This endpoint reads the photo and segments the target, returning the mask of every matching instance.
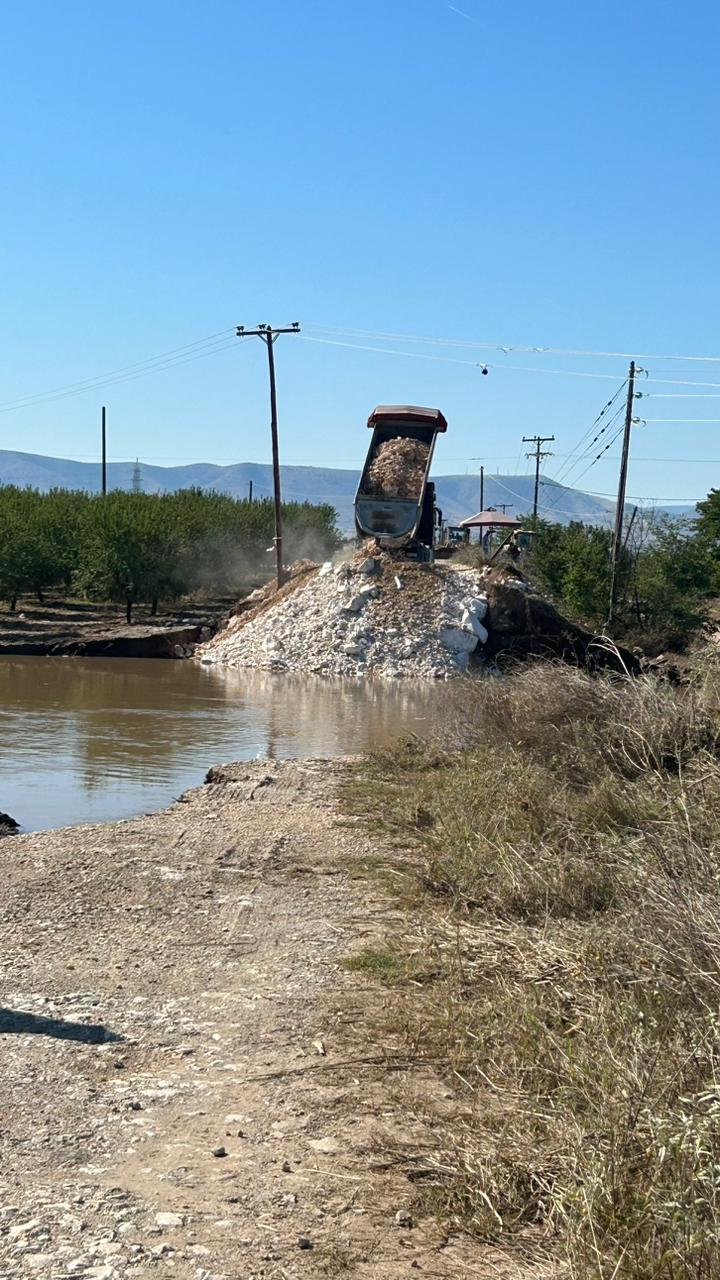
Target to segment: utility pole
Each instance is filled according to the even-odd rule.
[[[107,466],[106,443],[106,407],[102,405],[101,414],[101,428],[102,450],[101,479],[101,490],[103,497],[107,492]]]
[[[254,329],[247,329],[243,326],[237,326],[236,335],[242,337],[257,336],[265,343],[268,355],[270,390],[272,456],[274,493],[275,527],[274,543],[276,554],[276,564],[277,586],[281,586],[284,579],[283,566],[281,492],[277,416],[276,384],[274,355],[274,343],[280,334],[300,332],[300,323],[296,322],[289,326],[274,328],[268,325],[259,325]]]
[[[630,362],[628,376],[628,387],[619,479],[612,548],[610,595],[608,617],[608,626],[612,623],[616,600],[617,582],[617,569],[623,549],[623,526],[630,439],[633,416],[634,389],[636,366],[634,360]]]
[[[512,509],[514,506],[514,504],[502,503],[497,503],[498,507],[502,509],[503,514],[505,514],[507,509]]]
[[[480,512],[484,511],[484,466],[480,466]]]
[[[533,517],[537,518],[538,504],[539,484],[540,464],[541,460],[548,456],[552,456],[551,451],[542,451],[541,447],[544,443],[553,442],[555,439],[554,435],[547,437],[523,437],[523,442],[535,444],[535,449],[531,452],[526,453],[527,458],[534,457],[536,465],[535,470],[534,503],[533,501]]]
[[[625,531],[623,543],[623,549],[626,549],[628,544],[631,532],[639,509],[637,505],[635,505]]]
[[[251,505],[253,501],[253,483],[252,478],[249,482],[248,499],[248,503]]]

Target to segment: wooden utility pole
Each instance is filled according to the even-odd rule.
[[[523,437],[523,442],[535,444],[535,449],[531,452],[526,453],[526,457],[530,458],[534,456],[536,465],[535,471],[534,499],[533,504],[533,517],[537,518],[538,504],[539,486],[540,464],[541,460],[548,456],[552,456],[551,451],[542,451],[541,447],[544,443],[553,442],[555,438],[553,435],[549,437]]]
[[[248,499],[248,503],[252,505],[253,499],[253,483],[252,478],[249,482]]]
[[[637,505],[635,505],[625,531],[623,542],[623,549],[626,549],[628,544],[631,532],[639,509]]]
[[[630,439],[633,416],[634,386],[636,369],[635,361],[630,361],[628,376],[628,387],[618,490],[612,548],[610,595],[608,617],[608,626],[612,623],[616,601],[617,583],[617,569],[623,550],[623,526]]]
[[[257,336],[266,344],[268,356],[270,392],[272,452],[275,528],[274,542],[276,554],[276,571],[278,588],[284,580],[282,543],[282,517],[277,412],[275,364],[274,359],[274,343],[280,334],[300,332],[300,324],[296,322],[290,326],[274,328],[268,325],[259,325],[254,329],[247,329],[243,326],[237,326],[236,333],[238,337]]]
[[[480,471],[480,512],[484,511],[484,466],[481,466]]]
[[[101,414],[101,432],[102,452],[101,475],[101,491],[104,496],[107,492],[107,465],[106,442],[106,407],[102,405]]]

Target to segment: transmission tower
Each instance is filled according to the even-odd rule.
[[[140,464],[136,457],[136,460],[132,476],[132,490],[134,493],[138,493],[142,492],[142,480]]]

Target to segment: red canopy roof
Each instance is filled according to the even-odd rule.
[[[476,527],[487,526],[510,527],[520,527],[522,523],[520,519],[499,511],[487,510],[479,513],[471,517],[461,521],[461,527]]]

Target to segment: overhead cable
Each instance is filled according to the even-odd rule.
[[[520,501],[532,506],[532,500],[526,495],[522,495],[502,482],[498,477],[490,477],[506,492],[519,499]],[[559,514],[564,514],[572,518],[577,518],[577,512],[572,512],[566,509],[557,507],[549,508],[547,504],[541,501],[539,504],[539,510],[545,509],[546,512],[555,511]]]
[[[583,452],[570,466],[570,470],[565,472],[561,483],[566,487],[577,484],[577,478],[574,473],[591,455],[593,448],[607,431],[611,430],[623,412],[624,406],[620,404],[613,415],[607,420]],[[610,441],[592,460],[585,468],[581,474],[584,475],[587,471],[602,455],[609,448],[618,435],[614,435]],[[560,477],[553,477],[554,483],[560,483]]]
[[[164,361],[202,347],[217,344],[221,339],[225,339],[234,330],[224,330],[217,333],[137,362],[127,365],[109,373],[62,386],[6,403],[1,409],[23,407],[32,401],[45,399],[47,397],[65,394],[77,389],[83,388],[107,379],[113,379],[123,374],[157,362]]]
[[[619,437],[623,434],[624,428],[624,424],[600,451],[588,464],[580,474],[580,475],[574,478],[573,485],[577,486],[582,478],[602,457],[612,446]]]
[[[427,358],[495,370],[511,371],[597,378],[614,381],[617,375],[595,373],[588,371],[561,370],[490,363],[481,361],[453,360],[448,357],[426,357]],[[314,337],[305,331],[301,337],[307,341],[395,355],[423,358],[422,353],[406,352],[326,338]],[[720,382],[711,382],[689,379],[669,379],[653,377],[648,370],[638,370],[638,375],[644,375],[644,381],[656,384],[720,389]],[[429,342],[447,345],[468,346],[453,340],[414,338],[409,335],[387,335],[399,340]],[[673,359],[720,360],[720,357],[636,356],[643,359]],[[527,348],[531,351],[566,354],[551,348]],[[338,332],[357,332],[360,336],[383,337],[368,331],[353,331],[342,330]],[[625,353],[599,353],[587,352],[588,356],[604,354],[625,358]],[[491,348],[486,349],[521,350],[521,348]],[[324,329],[320,332],[330,332],[333,330]]]
[[[643,380],[644,384],[648,382],[660,385],[666,385],[711,388],[720,388],[720,382],[714,382],[684,379],[667,379],[654,377],[646,371]]]
[[[641,503],[648,502],[663,502],[673,504],[695,503],[704,500],[701,498],[687,498],[665,497],[654,496],[650,498],[628,494],[625,496],[635,502]],[[615,498],[616,494],[603,493],[596,491],[583,490],[583,492],[591,494],[593,496],[603,497],[611,499]]]
[[[23,401],[11,403],[0,407],[0,413],[15,412],[25,408],[32,408],[44,404],[84,394],[110,386],[139,379],[157,373],[200,359],[208,357],[237,346],[237,338],[232,341],[216,345],[179,359],[172,359],[132,373],[122,374],[78,385],[73,389],[50,393]]]
[[[478,361],[464,360],[451,357],[432,355],[422,352],[409,352],[337,340],[314,337],[304,332],[300,335],[300,340],[310,342],[382,354],[468,366],[485,371],[520,372],[537,374],[587,378],[616,381],[617,374],[605,374],[588,371],[543,369],[537,367],[509,366]]]
[[[594,428],[603,418],[611,408],[622,392],[627,384],[627,379],[625,379],[612,397],[603,407],[593,422],[580,439],[574,448],[568,456],[568,460],[560,467],[559,471],[553,478],[559,482],[562,476],[569,470],[573,469],[571,461],[573,455],[583,448],[587,439]],[[588,449],[592,446],[588,445]]]
[[[367,337],[478,349],[500,351],[506,354],[515,353],[549,354],[570,357],[586,357],[636,359],[720,363],[720,356],[713,356],[673,354],[654,354],[634,352],[561,348],[543,345],[506,344],[498,342],[489,342],[443,338],[338,326],[309,325],[310,330],[341,335]]]

